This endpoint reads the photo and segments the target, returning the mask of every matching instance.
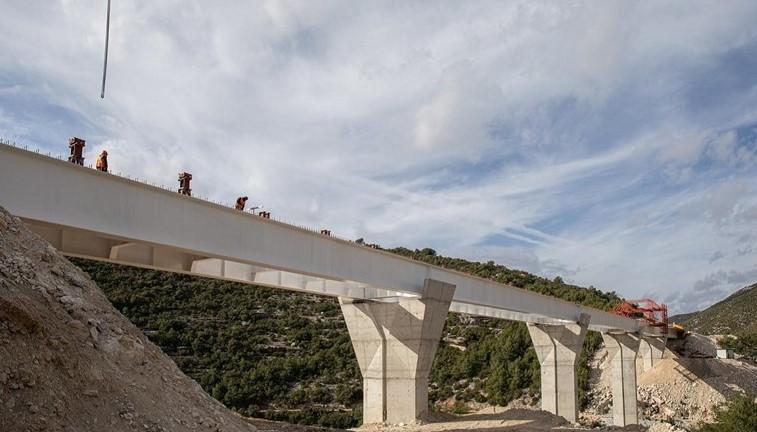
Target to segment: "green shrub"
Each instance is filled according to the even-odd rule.
[[[752,432],[757,431],[757,403],[754,396],[737,395],[716,410],[714,423],[700,426],[695,432]]]
[[[470,413],[470,410],[466,403],[462,401],[456,401],[453,407],[452,408],[452,413],[458,415],[462,415]]]
[[[754,361],[757,361],[757,333],[752,333],[748,334],[742,334],[735,337],[726,337],[722,338],[718,341],[719,345],[723,348],[733,349],[737,353],[742,355]]]

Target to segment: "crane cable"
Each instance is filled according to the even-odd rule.
[[[111,0],[108,0],[107,6],[106,28],[104,57],[103,72],[102,81],[101,98],[104,99],[105,91],[106,74],[107,68],[108,53],[109,31],[110,20]]]

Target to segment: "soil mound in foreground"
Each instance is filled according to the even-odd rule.
[[[207,395],[198,384],[183,374],[169,358],[113,307],[89,277],[57,253],[55,249],[30,231],[16,218],[0,206],[0,431],[174,431],[201,430],[206,431],[305,430],[310,429],[277,423],[243,419]]]

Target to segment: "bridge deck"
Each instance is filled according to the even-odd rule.
[[[420,293],[425,279],[430,278],[456,285],[451,311],[523,321],[550,323],[577,322],[582,312],[591,315],[590,329],[630,332],[642,330],[638,321],[518,288],[427,264],[291,225],[241,212],[225,206],[77,165],[51,157],[5,145],[0,145],[0,205],[26,221],[37,232],[66,254],[167,270],[190,273],[325,295],[377,300]]]

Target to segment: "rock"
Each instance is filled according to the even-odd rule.
[[[81,321],[77,320],[71,320],[67,322],[67,325],[74,328],[84,330],[86,329],[86,327]],[[62,343],[66,340],[61,340]]]
[[[661,413],[664,419],[672,419],[675,417],[676,411],[666,406],[662,406]]]
[[[202,430],[222,430],[226,432],[249,432],[257,429],[247,421],[222,406],[218,419],[205,419],[203,415],[221,407],[192,380],[181,372],[167,356],[110,304],[106,296],[89,278],[42,239],[0,207],[0,431],[91,431],[132,432],[144,428],[152,432],[186,432],[201,419],[209,427]],[[98,342],[98,350],[89,350],[92,339]],[[266,430],[276,430],[280,427],[266,425]],[[287,430],[307,430],[282,426]]]
[[[47,246],[41,254],[40,257],[43,262],[52,263],[54,260],[56,255],[56,251],[55,250],[51,245],[47,245]]]
[[[83,304],[83,300],[80,298],[67,295],[64,295],[58,299],[59,302],[65,305],[76,306],[80,306]]]
[[[91,318],[87,320],[87,322],[88,326],[93,327],[95,327],[98,331],[103,332],[105,329],[105,325],[101,320],[91,319]]]
[[[86,282],[81,275],[77,272],[71,272],[65,274],[65,278],[70,284],[79,288],[83,288],[85,286]]]

